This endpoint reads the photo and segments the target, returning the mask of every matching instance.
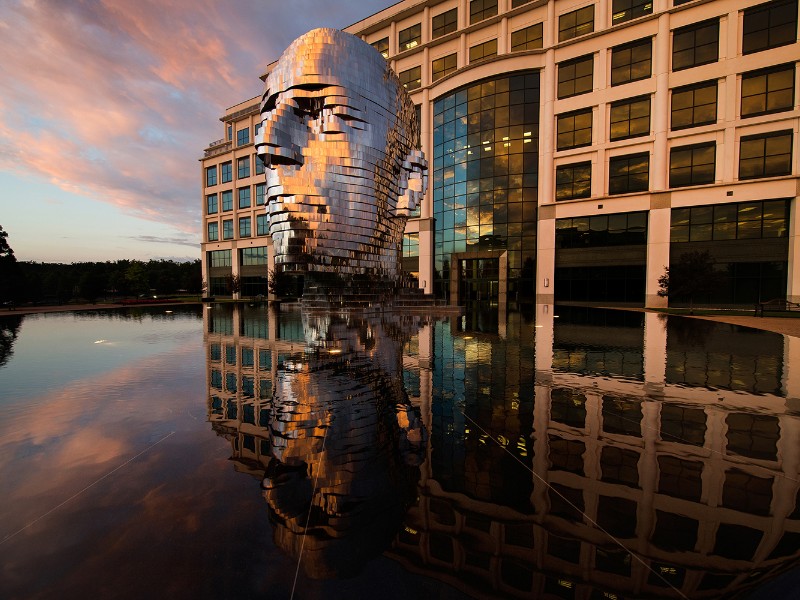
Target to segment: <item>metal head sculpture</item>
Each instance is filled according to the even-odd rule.
[[[328,273],[346,276],[365,275],[390,280],[399,276],[399,249],[407,218],[421,200],[427,183],[427,165],[422,152],[414,147],[420,131],[412,101],[381,54],[356,36],[332,29],[315,29],[298,38],[287,48],[267,78],[261,106],[262,128],[255,140],[256,150],[266,166],[268,228],[274,243],[276,269],[280,272]]]

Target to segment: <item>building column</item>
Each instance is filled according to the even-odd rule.
[[[434,269],[433,265],[434,253],[434,218],[422,218],[419,222],[419,286],[425,293],[429,294],[433,293],[433,283]]]
[[[552,203],[555,197],[554,188],[555,169],[554,164],[555,130],[554,113],[555,91],[555,52],[551,48],[545,56],[545,68],[540,73],[541,101],[539,177],[539,192],[537,218],[536,291],[537,304],[552,304],[554,300],[555,236],[555,227],[556,207]],[[548,16],[553,12],[552,2],[548,6]]]
[[[462,33],[459,38],[459,47],[457,57],[457,68],[461,69],[462,68],[468,65],[468,58],[467,43],[466,34]]]
[[[800,338],[786,335],[784,339],[783,364],[781,384],[781,390],[784,394],[786,399],[786,409],[793,412],[800,411]]]
[[[267,297],[269,302],[277,300],[277,298],[273,292],[269,287],[269,276],[275,272],[275,255],[274,244],[270,241],[267,246],[267,258],[268,280],[268,293]]]
[[[664,308],[668,306],[668,298],[657,295],[660,289],[658,279],[665,273],[665,267],[669,267],[670,233],[671,211],[667,194],[657,194],[652,197],[650,210],[648,216],[646,275],[645,306],[652,308]],[[662,206],[665,202],[667,206]]]
[[[389,56],[395,56],[398,52],[397,27],[396,21],[392,20],[390,27],[389,42]]]
[[[669,104],[669,77],[670,45],[669,12],[659,16],[658,27],[658,33],[656,37],[653,51],[655,56],[654,73],[656,80],[656,91],[654,95],[652,110],[652,125],[655,141],[653,150],[650,185],[651,190],[659,191],[668,189],[668,150]]]
[[[508,17],[501,18],[500,27],[500,34],[499,34],[497,51],[498,55],[505,54],[509,52],[508,31]]]
[[[430,7],[426,6],[423,10],[423,16],[421,26],[421,38],[423,44],[431,41],[431,34],[432,36],[431,28]]]
[[[535,378],[537,382],[552,382],[553,347],[554,343],[554,306],[551,304],[536,304],[535,329]]]
[[[231,245],[231,273],[232,277],[240,277],[240,287],[241,285],[241,270],[240,257],[238,249],[238,245],[235,241]],[[241,297],[241,292],[237,292],[232,294],[233,299],[237,299]],[[234,221],[234,225],[237,225],[236,221]]]
[[[798,208],[798,197],[796,196],[791,200],[790,207],[789,230],[787,288],[786,293],[787,300],[794,302],[800,302],[800,211]]]
[[[644,332],[644,390],[647,396],[657,398],[663,397],[666,375],[667,332],[666,323],[661,314],[649,312],[645,315]]]

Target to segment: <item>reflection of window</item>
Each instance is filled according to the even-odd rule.
[[[209,222],[207,228],[208,228],[207,233],[207,237],[208,241],[218,241],[218,222]]]
[[[587,55],[569,61],[565,61],[558,64],[558,97],[559,99],[590,92],[592,91],[593,81],[593,55]]]
[[[556,219],[556,248],[578,248],[646,244],[647,240],[647,212],[643,211],[634,212]]]
[[[740,143],[739,170],[739,179],[746,179],[786,175],[792,174],[792,138],[794,133],[790,130],[742,137]]]
[[[421,86],[421,67],[417,66],[399,73],[398,76],[402,85],[409,91],[417,89]]]
[[[591,196],[591,161],[582,162],[558,166],[556,169],[556,200],[567,200],[572,199],[587,198]]]
[[[590,33],[594,31],[594,4],[564,14],[559,17],[559,42]]]
[[[671,129],[675,130],[717,122],[717,81],[711,81],[673,89],[671,100]]]
[[[661,409],[660,430],[661,440],[689,444],[702,447],[705,441],[706,423],[706,415],[702,409],[695,409],[669,404],[664,404]]]
[[[794,107],[795,64],[791,64],[762,70],[749,72],[742,75],[741,117],[749,117],[758,115],[790,110]]]
[[[631,555],[628,551],[620,549],[603,548],[598,545],[595,549],[595,569],[607,573],[611,573],[624,576],[629,577],[631,573]]]
[[[653,7],[653,0],[612,0],[612,25],[614,25],[652,13]]]
[[[385,58],[388,58],[389,54],[389,38],[385,37],[370,44]]]
[[[583,518],[583,513],[585,509],[585,505],[582,490],[555,483],[549,485],[548,494],[550,509],[550,515],[561,517],[574,522],[581,522]]]
[[[217,184],[217,170],[216,166],[206,167],[206,186],[212,186]]]
[[[457,30],[457,7],[440,14],[432,17],[432,40]]]
[[[435,81],[457,70],[457,54],[455,53],[432,61],[432,81]]]
[[[604,432],[618,434],[629,435],[637,437],[641,437],[641,425],[642,415],[641,402],[623,399],[610,396],[604,396],[602,409],[603,423],[602,428]]]
[[[610,113],[610,140],[617,140],[646,135],[650,134],[650,96],[644,96],[620,101],[611,104]]]
[[[673,32],[672,70],[676,71],[718,61],[719,31],[719,22],[717,18],[712,20],[705,21],[677,29]]]
[[[498,4],[497,0],[471,0],[470,5],[470,25],[496,15],[498,10]]]
[[[710,183],[714,183],[715,171],[715,143],[706,143],[672,148],[670,154],[670,163],[669,186],[673,188]]]
[[[237,351],[236,346],[230,345],[225,345],[225,356],[226,356],[225,360],[226,364],[231,365],[236,365],[237,361]]]
[[[497,55],[497,40],[493,39],[470,47],[469,52],[469,63],[472,64],[481,60]]]
[[[649,187],[649,152],[612,157],[609,162],[609,195],[646,191]]]
[[[689,552],[694,550],[698,538],[699,522],[695,519],[659,510],[655,510],[656,520],[652,543],[659,548],[668,552]]]
[[[733,469],[726,472],[723,493],[722,505],[728,508],[757,515],[769,515],[772,496],[773,479],[770,477],[762,478],[737,469]]]
[[[671,222],[671,242],[678,242],[743,239],[782,238],[788,236],[787,218],[788,209],[786,200],[759,201],[672,209]]]
[[[581,545],[580,541],[571,538],[561,537],[552,533],[547,533],[547,555],[555,557],[578,565],[580,557],[580,551]]]
[[[780,435],[779,422],[776,417],[761,415],[753,415],[741,413],[732,413],[727,416],[726,421],[728,427],[727,438],[727,450],[729,454],[736,454],[752,458],[766,460],[776,460],[777,452],[777,441]]]
[[[551,392],[551,420],[573,427],[581,428],[585,427],[586,413],[585,403],[587,398],[582,394],[574,392],[569,388],[553,388]]]
[[[601,480],[613,483],[620,483],[635,488],[640,488],[639,480],[638,463],[640,458],[639,453],[635,451],[612,446],[604,446],[602,450],[601,459],[601,469],[602,475]]]
[[[398,35],[399,51],[401,52],[415,47],[421,43],[421,24],[416,24],[400,31]]]
[[[536,24],[511,33],[511,52],[526,50],[537,49],[543,47],[543,23]]]
[[[673,456],[663,455],[658,457],[659,470],[660,474],[657,492],[679,498],[696,501],[700,500],[702,489],[702,482],[701,477],[703,466],[702,462],[681,459]]]
[[[563,439],[551,435],[549,438],[549,444],[550,452],[549,457],[552,471],[562,470],[584,476],[584,464],[583,455],[585,451],[585,445],[583,441]]]
[[[797,19],[798,5],[797,0],[775,0],[744,10],[742,48],[743,54],[748,54],[793,43],[797,40]]]
[[[562,150],[584,146],[591,145],[592,141],[592,109],[588,108],[557,116],[557,149]]]
[[[732,559],[751,561],[760,543],[763,536],[763,531],[746,526],[728,523],[722,523],[718,526],[714,547],[712,554],[721,556]]]
[[[651,38],[645,39],[612,48],[611,75],[611,86],[619,85],[651,77],[652,63],[652,45]]]
[[[602,530],[618,538],[630,538],[634,537],[637,523],[637,504],[635,501],[623,498],[600,495],[599,497],[597,513],[597,522]]]

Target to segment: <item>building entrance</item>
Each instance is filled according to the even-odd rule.
[[[500,288],[500,267],[498,258],[475,258],[459,260],[459,303],[464,304],[478,302],[498,303]]]

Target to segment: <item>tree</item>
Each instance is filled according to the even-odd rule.
[[[229,292],[236,299],[241,289],[241,280],[240,276],[236,274],[232,274],[227,276],[226,281],[226,286]]]
[[[8,234],[0,225],[0,301],[16,301],[22,290],[22,274],[13,251],[7,240]]]
[[[664,274],[658,279],[659,287],[658,295],[672,299],[688,298],[691,310],[695,298],[712,294],[724,283],[724,275],[719,271],[715,269],[715,262],[708,251],[694,251],[680,255],[677,262],[666,268]]]

